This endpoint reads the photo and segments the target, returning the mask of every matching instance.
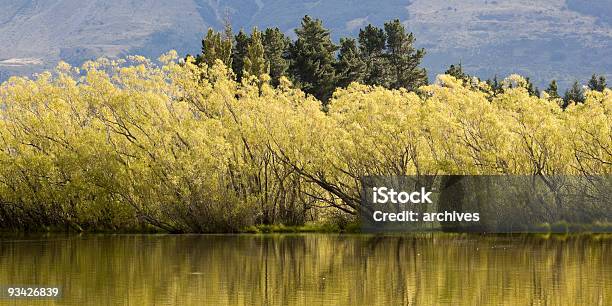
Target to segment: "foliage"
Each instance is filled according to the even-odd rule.
[[[338,57],[338,61],[336,64],[336,71],[338,78],[337,87],[346,88],[351,82],[357,82],[362,83],[366,72],[366,67],[364,62],[360,55],[356,40],[349,38],[342,38],[340,41],[340,48]]]
[[[469,82],[471,78],[471,76],[470,76],[464,72],[463,67],[461,62],[457,65],[451,64],[447,70],[446,69],[445,74],[452,76],[457,79],[459,80],[463,80],[465,82]]]
[[[287,59],[287,49],[291,42],[291,40],[277,28],[267,28],[263,34],[263,44],[265,53],[265,57],[270,67],[270,75],[271,81],[274,86],[279,86],[281,77],[286,76],[287,71],[289,68],[289,60]]]
[[[114,61],[101,59],[77,68],[62,63],[55,71],[41,74],[33,79],[14,77],[0,86],[0,226],[11,229],[71,228],[75,230],[103,230],[155,228],[170,232],[202,232],[235,231],[257,224],[303,225],[307,222],[358,214],[360,207],[360,177],[366,175],[516,174],[537,175],[573,174],[574,175],[612,174],[612,90],[586,91],[584,103],[561,108],[556,102],[530,95],[524,78],[514,75],[506,79],[500,93],[493,97],[483,82],[477,91],[449,75],[440,75],[435,84],[420,87],[416,93],[402,89],[394,90],[354,83],[336,90],[324,112],[320,101],[295,88],[286,78],[280,78],[278,87],[251,77],[239,82],[220,59],[212,66],[195,63],[192,58],[177,62],[175,52],[161,58],[165,65],[158,66],[140,56]]]
[[[241,30],[236,36],[231,36],[231,27],[227,24],[223,35],[210,29],[203,42],[202,54],[197,56],[196,63],[211,66],[219,59],[227,66],[231,67],[238,81],[242,80],[243,73],[246,69],[245,64],[247,56],[261,57],[259,49],[263,49],[263,58],[269,67],[269,71],[257,60],[256,69],[248,74],[257,78],[264,74],[268,74],[273,86],[279,86],[281,77],[288,77],[300,89],[320,100],[326,105],[337,87],[346,87],[353,82],[382,86],[387,88],[415,90],[428,82],[426,70],[419,67],[426,51],[414,48],[415,36],[407,32],[403,24],[397,19],[384,24],[384,29],[378,28],[370,24],[360,31],[358,41],[351,38],[341,38],[339,47],[332,42],[331,33],[323,25],[321,20],[305,16],[299,28],[295,30],[297,38],[294,42],[277,28],[267,28],[261,33],[254,28],[252,32],[258,36],[256,43]],[[257,55],[247,54],[250,45],[255,46]],[[229,47],[232,51],[229,59],[227,51]]]
[[[324,101],[328,100],[335,87],[335,80],[336,78],[334,66],[335,60],[334,54],[338,48],[331,40],[330,32],[322,26],[321,20],[315,19],[305,16],[302,20],[301,27],[295,30],[297,36],[297,40],[291,44],[290,49],[291,63],[290,67],[292,78],[305,92],[311,94],[318,99]]]
[[[566,90],[563,100],[564,100],[564,105],[562,106],[566,107],[571,104],[584,103],[585,99],[585,97],[584,88],[577,82],[579,81],[575,81],[572,86],[572,87]]]
[[[544,92],[547,94],[549,99],[552,100],[556,100],[561,98],[559,95],[558,90],[558,86],[556,80],[552,80],[547,88]]]
[[[250,43],[250,39],[248,35],[241,29],[238,34],[234,36],[235,43],[232,50],[232,69],[235,74],[238,81],[241,81],[243,75],[244,67],[244,62],[248,51],[248,47]]]
[[[246,56],[244,60],[244,74],[257,77],[269,74],[269,65],[266,61],[264,57],[264,48],[262,42],[262,36],[261,32],[254,28],[248,45],[247,50]]]
[[[232,56],[232,38],[215,31],[211,28],[209,28],[206,36],[202,41],[202,54],[197,56],[196,61],[199,63],[203,63],[211,67],[217,59],[221,60],[226,66],[231,66]]]
[[[384,27],[386,35],[386,46],[387,52],[386,56],[388,60],[388,68],[392,77],[390,87],[395,89],[402,88],[410,90],[414,90],[423,85],[427,85],[427,74],[424,68],[418,67],[425,54],[425,49],[415,49],[413,46],[415,39],[413,33],[407,33],[401,22],[397,18],[395,20],[385,23]]]
[[[607,88],[606,78],[602,75],[598,77],[597,77],[594,73],[588,83],[588,85],[589,89],[602,92],[603,90]]]
[[[366,64],[366,75],[364,80],[364,84],[371,85],[378,85],[388,87],[390,82],[389,70],[385,68],[388,66],[384,55],[387,36],[383,30],[370,24],[360,31],[358,37],[360,49],[363,59]]]

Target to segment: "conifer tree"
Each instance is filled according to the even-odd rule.
[[[603,90],[607,87],[606,80],[605,76],[602,75],[598,77],[597,77],[594,73],[588,83],[588,86],[591,90],[603,92]]]
[[[237,35],[236,33],[234,40],[235,40],[235,44],[232,51],[232,69],[236,76],[237,79],[240,83],[242,76],[244,69],[244,61],[247,54],[249,44],[250,40],[249,36],[241,29]]]
[[[244,60],[244,74],[258,77],[265,74],[268,74],[269,70],[269,67],[266,62],[264,55],[264,49],[262,41],[262,35],[260,31],[255,27],[254,27],[250,38],[250,42],[248,46],[247,51],[246,57]]]
[[[465,86],[475,90],[479,90],[489,94],[489,92],[487,89],[480,86],[479,87],[480,79],[472,76],[464,72],[461,61],[456,66],[455,64],[451,64],[444,74],[450,75],[454,77],[459,80],[462,80]],[[493,89],[493,83],[490,79],[485,82]],[[474,80],[478,81],[478,83],[473,83]],[[497,84],[496,86],[500,86],[501,90],[501,84]],[[497,80],[495,77],[494,81],[497,82]]]
[[[558,86],[556,80],[552,80],[549,85],[545,91],[548,95],[550,100],[557,99],[561,98],[560,97],[558,93]]]
[[[378,28],[370,24],[363,29],[360,30],[358,38],[362,59],[366,66],[366,73],[363,80],[366,85],[378,85],[387,87],[391,84],[390,77],[389,64],[387,58],[384,56],[386,40],[386,35],[383,29]]]
[[[464,72],[463,67],[462,69],[462,64],[461,62],[457,65],[451,64],[447,70],[446,69],[445,74],[450,75],[460,80],[464,80],[465,82],[469,82],[470,78],[470,76]]]
[[[287,56],[288,47],[291,41],[279,28],[267,28],[263,34],[263,42],[265,57],[269,64],[271,81],[274,86],[278,85],[281,76],[285,76],[289,67],[289,63]]]
[[[529,95],[537,97],[539,97],[540,93],[540,90],[531,82],[529,77],[526,77],[526,82],[527,82],[526,86],[527,92],[528,90]]]
[[[584,103],[585,99],[584,91],[583,89],[578,82],[579,81],[575,81],[570,89],[566,90],[566,91],[564,95],[564,102],[563,106],[564,108],[568,106],[569,104],[574,103]]]
[[[196,60],[196,64],[204,64],[208,65],[214,63],[214,61],[217,56],[215,52],[216,51],[215,44],[215,33],[213,29],[209,28],[206,36],[202,39],[201,44],[201,53],[197,55]]]
[[[496,74],[493,79],[489,79],[485,82],[490,86],[493,96],[497,96],[497,95],[502,93],[503,91],[503,86],[502,84],[498,79]]]
[[[221,60],[226,66],[231,67],[232,59],[231,55],[232,53],[232,42],[231,38],[222,37],[221,33],[217,32],[214,29],[210,28],[209,29],[206,36],[202,41],[202,54],[197,56],[196,61],[198,63],[204,63],[209,66],[213,66],[217,59]]]
[[[407,33],[402,23],[397,18],[395,20],[385,23],[386,44],[389,67],[392,77],[390,88],[405,88],[409,90],[414,90],[423,85],[427,85],[427,75],[424,68],[419,67],[421,61],[425,54],[424,49],[415,49],[413,45],[415,40],[413,33]]]
[[[229,41],[233,46],[233,42],[234,36],[230,18],[229,11],[226,11],[223,20],[223,34],[222,39],[225,41]]]
[[[305,16],[302,20],[300,28],[296,29],[297,39],[290,47],[290,59],[291,57],[290,71],[296,85],[300,86],[304,92],[311,94],[324,103],[330,98],[335,88],[336,83],[335,68],[335,58],[334,54],[338,47],[332,43],[329,31],[323,27],[321,20]]]
[[[338,77],[337,87],[346,87],[353,82],[362,82],[366,72],[366,66],[359,52],[355,39],[349,38],[342,38],[340,41],[340,49],[338,57],[338,61],[336,67],[336,73]]]

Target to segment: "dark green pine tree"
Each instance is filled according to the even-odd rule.
[[[268,65],[265,59],[264,54],[264,47],[262,41],[262,35],[260,31],[255,27],[254,27],[250,38],[250,42],[247,49],[247,54],[244,60],[244,71],[243,75],[247,75],[254,76],[258,77],[265,74],[268,74],[269,70]]]
[[[335,89],[336,79],[334,65],[335,67],[335,59],[334,54],[338,47],[332,43],[329,31],[324,28],[320,20],[305,16],[301,23],[301,27],[295,30],[298,39],[290,46],[290,72],[296,85],[300,86],[304,92],[311,94],[326,104]]]
[[[249,36],[241,29],[238,34],[234,36],[235,43],[232,52],[232,69],[236,75],[237,81],[241,81],[243,75],[244,67],[244,61],[248,51],[248,47],[250,42]]]
[[[195,59],[197,64],[204,63],[210,67],[214,64],[217,59],[221,60],[227,67],[232,67],[232,42],[231,38],[222,37],[222,34],[213,30],[214,29],[210,28],[209,29],[206,36],[202,41],[202,54]]]
[[[407,33],[405,28],[399,20],[395,20],[385,23],[386,43],[387,54],[386,55],[389,64],[392,78],[390,88],[405,88],[409,90],[414,90],[423,85],[427,85],[427,74],[425,69],[419,66],[425,54],[425,49],[415,49],[413,45],[415,40],[413,33]]]
[[[366,72],[366,65],[362,59],[355,39],[349,38],[341,38],[340,43],[340,48],[338,57],[338,61],[336,65],[336,74],[338,79],[336,87],[346,87],[353,82],[358,82],[362,83]]]
[[[444,74],[450,75],[454,77],[459,80],[463,81],[464,86],[468,87],[474,90],[478,90],[488,94],[488,90],[479,86],[478,84],[474,84],[472,81],[474,77],[464,72],[461,61],[458,65],[451,64]],[[496,76],[492,82],[489,78],[486,82],[492,88],[498,85],[501,90],[501,84],[498,84]],[[479,82],[480,84],[480,78],[475,78]],[[495,91],[493,91],[493,96],[495,96]]]
[[[568,106],[572,103],[584,103],[585,100],[584,91],[583,89],[578,82],[579,81],[575,81],[570,89],[566,90],[566,91],[563,98],[564,102],[563,106],[564,108]]]
[[[607,87],[606,80],[605,76],[602,75],[598,77],[597,77],[594,73],[588,83],[588,86],[591,90],[603,92],[603,90]]]
[[[363,29],[360,30],[358,38],[360,51],[363,60],[366,66],[366,73],[363,80],[364,84],[371,85],[378,85],[388,87],[391,85],[391,75],[390,66],[388,60],[385,56],[386,35],[383,29],[378,28],[370,24]]]
[[[201,42],[201,53],[197,55],[195,59],[196,64],[209,64],[208,60],[211,58],[214,58],[214,54],[212,54],[214,51],[214,30],[210,27],[206,35]]]
[[[494,80],[488,79],[486,82],[490,87],[493,95],[494,97],[503,92],[503,87],[502,83],[498,81],[497,75],[495,75],[493,79]]]
[[[540,93],[540,90],[531,82],[529,77],[526,78],[527,85],[526,83],[526,88],[530,96],[539,97]]]
[[[471,77],[469,75],[465,73],[462,67],[462,63],[460,61],[460,63],[456,65],[452,64],[450,66],[445,72],[445,74],[450,75],[454,77],[459,80],[463,80],[465,82],[469,82]]]
[[[271,81],[272,85],[278,86],[280,77],[286,76],[289,64],[287,51],[291,41],[286,35],[277,28],[267,28],[263,34],[263,44],[265,53],[265,57],[269,64]]]
[[[558,86],[556,80],[552,80],[545,91],[548,95],[549,96],[549,100],[558,99],[560,98],[560,96],[558,92]]]

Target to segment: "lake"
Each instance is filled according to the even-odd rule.
[[[605,305],[612,305],[612,238],[604,236],[553,236],[549,237],[523,236],[424,234],[378,236],[368,235],[307,234],[237,235],[54,235],[33,236],[0,236],[0,286],[34,286],[57,287],[61,288],[61,298],[33,300],[0,299],[0,305],[300,305]]]

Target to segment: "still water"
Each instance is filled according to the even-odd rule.
[[[560,237],[452,235],[430,234],[401,236],[328,235],[309,234],[305,235],[80,235],[0,236],[0,286],[49,286],[61,288],[62,296],[56,299],[34,300],[0,299],[1,305],[338,305],[612,305],[612,238],[599,236]]]

